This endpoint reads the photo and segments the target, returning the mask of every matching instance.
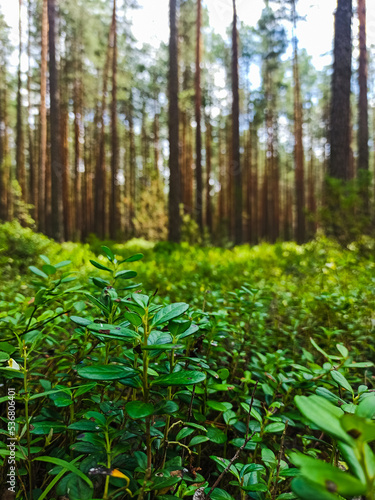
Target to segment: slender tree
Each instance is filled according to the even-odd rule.
[[[296,237],[297,243],[302,244],[305,240],[306,235],[305,208],[305,194],[304,171],[304,155],[302,125],[303,120],[302,111],[301,95],[299,69],[298,52],[298,43],[296,31],[297,16],[296,15],[296,0],[292,0],[292,12],[294,33],[293,40],[293,49],[294,53],[293,60],[294,92],[294,131],[295,143],[294,148],[295,170],[295,185],[296,207]]]
[[[38,213],[37,206],[37,188],[38,186],[37,165],[35,161],[33,131],[31,126],[32,118],[31,89],[32,76],[31,55],[31,34],[32,12],[32,4],[31,0],[28,0],[28,37],[27,50],[28,62],[27,83],[28,105],[28,122],[27,126],[28,138],[28,148],[29,170],[29,202],[33,205],[32,214],[33,218],[37,222]]]
[[[51,176],[52,230],[51,235],[60,242],[63,238],[63,218],[62,179],[62,168],[63,164],[62,159],[61,129],[60,114],[60,105],[58,69],[56,58],[56,38],[57,34],[56,11],[56,7],[55,0],[48,0],[49,39],[49,75],[50,97],[50,121],[51,143]]]
[[[39,228],[43,233],[46,229],[45,220],[45,193],[46,171],[47,141],[47,124],[46,101],[47,69],[48,34],[48,0],[43,0],[42,9],[41,51],[41,69],[40,92],[40,107],[39,116],[40,132],[39,155],[38,190],[38,218]]]
[[[170,150],[169,163],[170,176],[169,187],[169,240],[175,242],[180,242],[180,216],[179,212],[180,196],[180,179],[179,156],[179,120],[178,97],[178,51],[177,42],[178,38],[177,21],[177,0],[170,0],[169,4],[170,14],[170,29],[169,52],[169,146]]]
[[[23,113],[22,94],[21,62],[23,49],[22,38],[22,0],[19,0],[19,52],[17,94],[17,113],[16,136],[16,177],[20,185],[23,199],[26,200],[26,172],[25,168],[24,145]]]
[[[330,132],[331,152],[329,170],[329,176],[344,180],[349,180],[350,170],[350,95],[352,40],[351,26],[352,16],[352,0],[338,0],[335,18],[334,53],[334,59],[332,81],[331,128]]]
[[[367,76],[368,71],[366,37],[366,0],[358,0],[359,35],[359,47],[360,51],[358,76],[359,86],[358,119],[358,169],[364,172],[368,172],[369,168],[369,149],[368,144],[369,136],[368,99]],[[368,179],[363,179],[363,185],[362,189],[363,201],[367,211],[369,202]]]
[[[238,40],[237,23],[236,0],[233,0],[233,14],[232,37],[232,149],[231,174],[233,181],[232,199],[234,208],[234,239],[236,245],[242,243],[242,185],[241,174],[240,151],[239,111],[239,85],[238,62]]]
[[[203,191],[202,168],[202,148],[201,125],[201,66],[201,22],[202,17],[201,0],[197,0],[197,10],[196,33],[196,53],[195,76],[195,110],[196,132],[196,139],[195,143],[196,149],[195,171],[196,177],[196,188],[195,211],[196,220],[202,234],[203,230]]]
[[[112,143],[111,172],[111,191],[109,209],[109,229],[111,238],[115,239],[119,226],[119,213],[117,203],[118,196],[117,191],[117,182],[119,154],[118,145],[117,116],[117,33],[116,10],[116,0],[114,0],[113,3],[112,30],[113,34],[112,39],[113,46],[112,51],[112,93],[111,116],[111,139]]]

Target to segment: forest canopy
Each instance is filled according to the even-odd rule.
[[[249,242],[287,240],[307,241],[321,229],[347,240],[372,230],[373,206],[373,121],[373,74],[371,37],[367,43],[365,2],[339,1],[331,40],[324,49],[329,65],[314,64],[319,58],[316,49],[301,48],[298,37],[309,25],[309,12],[322,8],[322,26],[333,25],[332,5],[306,7],[305,2],[288,0],[257,2],[253,10],[229,1],[211,2],[183,1],[160,4],[166,11],[131,0],[114,2],[87,0],[71,1],[19,0],[18,5],[2,5],[0,52],[1,187],[0,218],[4,221],[15,219],[59,240],[84,240],[90,234],[117,239],[139,236],[155,240],[166,239],[222,242]],[[146,35],[151,44],[135,38],[132,27],[139,33],[143,18],[145,28],[159,22],[170,29],[171,36],[161,41]],[[347,223],[337,228],[337,209]]]

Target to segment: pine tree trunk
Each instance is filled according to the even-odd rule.
[[[21,72],[22,42],[22,18],[21,14],[22,8],[22,0],[19,0],[19,55],[17,89],[17,112],[16,135],[16,178],[21,188],[21,195],[23,200],[27,201],[26,178],[24,147],[23,113],[22,98],[22,85]]]
[[[180,178],[179,155],[179,120],[178,97],[178,49],[177,45],[178,41],[177,18],[177,4],[176,0],[170,0],[169,4],[170,8],[170,30],[169,53],[169,144],[170,151],[169,164],[170,173],[169,188],[169,240],[173,242],[179,242],[181,237],[180,220],[179,206],[180,202]]]
[[[98,236],[103,239],[106,235],[106,195],[107,191],[106,172],[105,130],[104,118],[106,107],[106,99],[108,83],[108,75],[109,71],[111,47],[113,43],[113,26],[112,28],[113,20],[112,18],[108,41],[108,46],[106,60],[103,75],[103,83],[99,121],[100,126],[99,147],[99,152],[96,164],[95,187],[95,231]]]
[[[302,123],[303,119],[302,114],[302,109],[300,83],[299,70],[297,37],[296,32],[296,21],[295,0],[293,0],[293,9],[294,31],[293,48],[294,52],[293,63],[294,87],[294,129],[295,143],[294,148],[295,170],[295,185],[296,207],[296,239],[297,243],[301,244],[305,241],[306,233],[305,211],[304,158]]]
[[[74,123],[74,175],[75,183],[73,192],[74,214],[75,212],[74,223],[74,238],[79,240],[81,239],[82,225],[82,175],[80,171],[81,157],[81,142],[83,138],[82,129],[83,131],[82,118],[82,64],[80,60],[80,54],[78,54],[76,49],[75,71],[74,80],[74,97],[73,101]]]
[[[238,41],[237,24],[236,1],[233,0],[233,15],[232,38],[232,126],[232,157],[231,172],[233,179],[233,184],[232,201],[234,209],[234,241],[236,245],[242,243],[242,182],[241,175],[240,152],[239,112],[239,86],[238,63]]]
[[[331,128],[331,153],[329,169],[329,176],[344,180],[349,179],[350,163],[350,93],[351,71],[352,38],[351,31],[352,9],[352,0],[338,0],[337,9],[335,17],[334,58],[332,82]]]
[[[40,231],[45,232],[46,230],[45,217],[45,194],[47,147],[47,125],[46,102],[47,65],[48,35],[48,0],[43,0],[42,11],[41,53],[41,73],[40,96],[40,115],[39,119],[40,125],[39,163],[38,188],[38,226]]]
[[[31,102],[31,82],[32,78],[31,69],[31,25],[32,19],[31,0],[28,0],[28,43],[27,47],[28,63],[27,85],[28,101],[28,127],[27,125],[28,134],[29,167],[29,201],[33,206],[31,214],[37,224],[38,211],[37,209],[38,197],[37,191],[38,185],[37,162],[35,161],[34,152],[33,132],[31,126],[32,115]]]
[[[358,0],[359,36],[359,48],[360,50],[358,76],[359,90],[358,115],[358,165],[359,173],[363,179],[361,179],[361,193],[366,214],[369,209],[369,191],[368,187],[369,183],[368,173],[369,169],[369,150],[368,143],[369,139],[368,110],[368,100],[367,75],[368,71],[366,37],[366,0]]]
[[[210,118],[211,117],[207,116],[205,125],[206,129],[206,142],[205,146],[206,152],[206,224],[210,235],[212,235],[213,231],[212,201],[210,192],[211,190],[211,186],[210,182],[211,180],[212,158],[212,146],[211,148],[212,140],[212,127],[210,122]]]
[[[203,231],[203,191],[202,168],[202,148],[201,125],[201,73],[200,69],[201,59],[201,0],[197,0],[197,6],[196,37],[196,53],[195,76],[195,110],[196,132],[195,136],[196,156],[195,164],[196,184],[195,213],[195,217],[202,235]]]
[[[119,226],[118,198],[117,187],[118,163],[119,150],[118,149],[117,113],[117,34],[116,11],[116,0],[113,0],[113,6],[112,29],[113,33],[112,38],[113,42],[112,63],[112,94],[111,117],[111,136],[112,146],[111,169],[111,193],[109,207],[109,226],[110,238],[115,239]]]
[[[67,76],[66,74],[62,77],[66,80],[63,83],[64,90],[63,95],[63,102],[60,109],[61,128],[62,140],[62,178],[63,200],[63,211],[64,233],[64,240],[70,241],[72,237],[72,228],[70,186],[69,157],[69,147],[68,143],[69,135],[69,121]],[[65,65],[65,72],[66,70],[66,63]]]
[[[133,97],[131,92],[129,103],[129,114],[128,118],[129,128],[129,169],[130,173],[129,178],[129,219],[128,223],[129,229],[129,234],[134,237],[135,231],[135,224],[134,226],[135,219],[136,189],[136,153],[135,136],[133,114]]]
[[[56,7],[55,0],[48,0],[49,36],[49,72],[50,94],[50,117],[51,145],[51,199],[52,205],[51,210],[52,224],[52,228],[51,236],[58,241],[63,241],[63,198],[62,191],[63,187],[62,172],[63,167],[62,156],[61,133],[60,108],[59,82],[56,55],[56,39],[57,35],[56,16]]]

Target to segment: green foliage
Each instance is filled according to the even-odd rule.
[[[267,500],[301,498],[328,499],[365,494],[372,498],[372,452],[369,446],[375,437],[373,417],[375,410],[373,391],[373,346],[369,335],[372,325],[375,268],[373,257],[374,240],[366,239],[344,248],[326,238],[301,246],[292,243],[223,249],[131,241],[122,245],[91,239],[91,246],[68,243],[61,246],[18,225],[8,224],[1,227],[2,258],[13,259],[7,273],[15,279],[2,281],[0,323],[0,375],[4,390],[2,402],[7,401],[6,388],[15,388],[18,483],[26,500],[49,498],[91,499],[192,497],[199,488],[212,498]],[[0,456],[6,473],[9,453],[4,443],[0,443]]]

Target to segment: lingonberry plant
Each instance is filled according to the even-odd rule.
[[[6,481],[11,453],[7,439],[15,443],[16,499],[51,500],[119,499],[123,498],[172,500],[178,498],[225,500],[270,500],[351,498],[354,494],[373,498],[373,456],[369,445],[375,436],[372,430],[375,401],[372,382],[373,364],[362,359],[354,361],[355,348],[350,349],[341,328],[326,325],[322,334],[313,329],[314,340],[297,324],[305,318],[299,310],[299,319],[283,325],[273,294],[254,283],[244,284],[228,293],[204,290],[202,302],[193,299],[194,305],[162,299],[162,293],[134,281],[142,260],[140,252],[121,257],[111,248],[102,245],[99,256],[90,259],[91,271],[87,280],[68,269],[69,261],[52,264],[49,257],[41,256],[40,265],[30,266],[30,288],[24,287],[9,300],[2,300],[0,316],[0,373],[4,390],[2,419],[5,425],[0,450],[2,482]],[[341,307],[348,308],[343,294],[319,295],[321,319],[339,320]],[[7,389],[15,393],[15,426],[9,424]],[[328,336],[331,344],[336,337],[337,353],[326,347]],[[164,279],[159,282],[168,288]]]

